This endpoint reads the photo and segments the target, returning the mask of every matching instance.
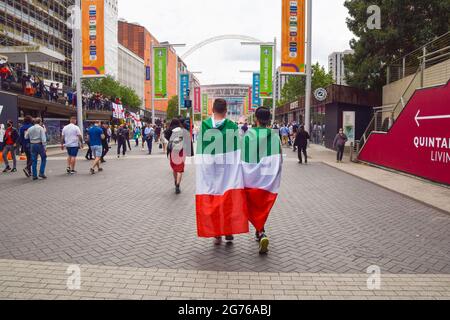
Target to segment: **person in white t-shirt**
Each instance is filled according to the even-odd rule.
[[[68,162],[67,174],[72,175],[76,173],[75,168],[77,155],[80,148],[82,148],[83,141],[81,132],[80,128],[76,125],[77,121],[76,117],[70,117],[70,124],[64,127],[62,131],[61,149],[64,150],[64,147],[66,147],[68,155],[67,164]]]

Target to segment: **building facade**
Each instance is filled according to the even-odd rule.
[[[145,72],[145,65],[144,60],[134,53],[121,45],[119,45],[118,50],[118,81],[122,84],[133,89],[140,98],[142,102],[141,109],[145,109],[144,106],[144,94]]]
[[[234,121],[238,121],[240,117],[244,115],[245,100],[248,95],[250,84],[220,84],[216,85],[201,85],[201,94],[207,94],[209,99],[210,109],[213,101],[218,98],[225,99],[228,105],[228,117]],[[208,112],[211,113],[211,110]]]
[[[105,13],[104,17],[105,33],[105,66],[106,74],[118,79],[118,38],[118,0],[105,0]]]
[[[329,55],[328,59],[329,63],[329,72],[331,72],[333,77],[333,79],[337,85],[347,85],[345,78],[345,67],[344,58],[346,55],[353,54],[353,50],[345,50],[347,51],[339,52],[333,52],[333,53]]]
[[[74,4],[75,0],[37,0],[33,1],[21,0],[0,0],[0,47],[26,46],[43,47],[48,51],[56,52],[58,56],[62,56],[62,61],[52,62],[30,62],[29,69],[30,73],[51,81],[59,82],[69,86],[72,82],[72,33],[65,23],[69,19],[68,8]]]
[[[144,84],[144,106],[146,110],[152,110],[152,72],[151,68],[152,64],[151,49],[151,45],[156,46],[160,45],[159,41],[144,27],[135,23],[130,23],[124,20],[119,20],[118,27],[118,38],[120,45],[121,45],[134,53],[144,60],[146,74]],[[167,112],[168,102],[173,96],[177,95],[177,68],[180,69],[184,69],[184,65],[178,57],[174,49],[170,48],[168,52],[167,78],[168,94],[169,99],[154,101],[155,105],[155,112],[156,118],[164,119]],[[178,73],[183,72],[183,71],[179,69]]]

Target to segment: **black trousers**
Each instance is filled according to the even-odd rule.
[[[129,149],[131,152],[132,148],[131,150],[130,140],[128,138],[126,141]]]
[[[338,161],[342,161],[343,159],[344,152],[345,148],[345,145],[341,146],[337,146],[337,159]]]
[[[302,162],[303,164],[302,154],[303,154],[305,159],[305,163],[308,163],[307,152],[307,146],[298,146],[298,158],[301,164]]]
[[[88,144],[88,149],[85,157],[89,159],[90,159],[94,158],[92,156],[92,150],[89,142]]]
[[[118,142],[118,146],[117,153],[119,156],[121,152],[121,148],[122,150],[123,155],[125,155],[127,150],[127,145],[125,140],[120,140],[119,138]]]
[[[106,156],[109,151],[109,145],[106,143],[105,142],[102,146],[102,155],[101,159],[103,160],[105,156]]]
[[[32,162],[31,151],[31,145],[29,144],[25,144],[23,150],[26,156],[26,168],[30,173],[31,171]]]

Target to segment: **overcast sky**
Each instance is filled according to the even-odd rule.
[[[123,0],[119,0],[119,17],[125,19],[129,22],[136,22],[144,26],[160,41],[168,41],[172,43],[187,43],[187,48],[178,48],[177,52],[181,55],[192,46],[206,39],[216,36],[230,34],[236,34],[250,36],[265,41],[273,41],[274,36],[281,42],[281,0]],[[251,74],[240,73],[240,70],[259,70],[259,51],[257,47],[248,46],[244,47],[236,40],[229,40],[207,45],[185,60],[190,71],[199,71],[204,72],[198,76],[202,84],[235,83],[251,83]],[[345,0],[313,0],[313,62],[319,62],[327,68],[327,58],[330,53],[349,49],[349,42],[352,36],[345,23],[348,12],[343,4]]]

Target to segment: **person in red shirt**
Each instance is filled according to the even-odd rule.
[[[12,172],[17,172],[16,165],[17,165],[16,156],[15,152],[16,152],[17,141],[19,137],[19,134],[16,128],[13,127],[13,121],[9,120],[7,123],[7,128],[5,132],[4,139],[4,143],[3,154],[2,154],[5,165],[5,170],[4,168],[3,173]],[[13,161],[13,170],[9,165],[8,157],[8,153],[10,153]]]
[[[10,88],[10,79],[12,75],[11,70],[6,66],[8,65],[2,65],[4,66],[0,67],[0,89],[4,89],[2,88],[6,85],[8,91]]]

